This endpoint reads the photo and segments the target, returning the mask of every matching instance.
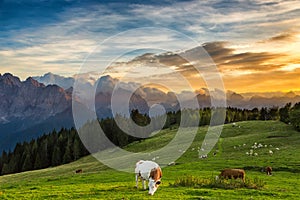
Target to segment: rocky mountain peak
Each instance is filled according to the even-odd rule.
[[[243,96],[239,94],[234,92],[234,94],[233,92],[230,96],[230,100],[239,101],[241,101],[245,98]]]
[[[293,98],[297,95],[293,92],[291,91],[287,93],[286,93],[285,97],[292,98]]]
[[[7,85],[14,86],[20,86],[21,84],[21,82],[19,78],[14,76],[13,75],[9,73],[6,73],[2,76],[0,73],[0,82],[2,82]]]
[[[28,77],[25,81],[26,82],[24,82],[27,86],[28,84],[36,87],[45,87],[45,85],[41,83],[40,83],[31,77]]]
[[[45,85],[57,85],[63,88],[63,89],[67,89],[73,86],[74,84],[74,78],[70,77],[66,77],[54,74],[50,72],[48,72],[42,76],[38,76],[32,77],[32,78],[40,83],[43,83]]]

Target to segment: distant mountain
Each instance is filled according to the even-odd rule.
[[[75,81],[74,78],[70,77],[65,77],[51,73],[50,71],[49,73],[47,73],[42,76],[39,76],[31,77],[35,80],[39,82],[44,84],[45,85],[57,85],[63,88],[63,89],[67,89],[71,87],[73,87]]]
[[[257,95],[250,98],[250,100],[246,103],[248,103],[248,107],[252,107],[251,108],[255,107],[259,108],[264,107],[273,107],[273,106],[277,107],[281,107],[290,102],[293,104],[300,102],[300,96],[298,95],[293,96],[295,97],[282,96],[276,97],[272,97],[266,98],[268,97],[262,97]]]
[[[60,113],[71,105],[71,94],[67,92],[62,88],[56,85],[52,85],[46,86],[30,77],[24,81],[20,81],[18,77],[13,76],[12,74],[7,73],[0,77],[0,96],[1,100],[0,109],[0,113],[2,121],[0,122],[4,122],[8,123],[17,119],[23,120],[30,117],[31,118],[38,122]]]
[[[232,107],[245,108],[251,109],[255,107],[259,108],[263,107],[282,106],[289,102],[295,103],[300,101],[299,95],[292,91],[286,93],[280,92],[256,93],[251,93],[239,94],[233,91],[227,91],[227,105]],[[97,80],[95,79],[96,75],[92,73],[92,77],[88,74],[81,74],[77,75],[78,81],[80,85],[83,97],[94,90],[97,86],[97,93],[101,93],[103,96],[102,98],[96,97],[101,101],[106,98],[110,98],[109,94],[112,92],[116,84],[120,83],[118,79],[107,76],[102,76]],[[179,105],[175,96],[166,93],[156,88],[145,87],[141,87],[134,93],[145,99],[150,106],[157,103],[163,105],[167,111],[173,111],[179,109]],[[50,73],[50,72],[40,77],[34,77],[34,79],[46,85],[55,84],[66,89],[74,85],[75,78],[69,77],[64,77]],[[200,107],[209,107],[211,101],[209,92],[206,94],[199,94],[197,97]],[[111,111],[104,106],[100,106],[97,111],[100,116],[111,116]],[[189,93],[183,92],[177,95],[182,97],[185,107],[189,105],[191,101]],[[137,85],[139,83],[134,83],[121,83],[122,88],[131,88],[133,84]]]
[[[72,111],[72,96],[73,88],[71,87],[66,90],[56,85],[45,85],[30,77],[23,81],[9,73],[7,73],[2,76],[0,73],[0,97],[1,101],[0,106],[0,151],[4,149],[12,148],[16,143],[38,137],[42,134],[50,132],[54,129],[69,128],[74,126]],[[96,112],[98,118],[112,117],[111,103],[110,99],[112,94],[112,90],[116,80],[112,79],[110,76],[99,78],[96,87],[98,87],[95,99]],[[128,114],[131,109],[137,109],[141,112],[148,113],[149,108],[146,101],[139,94],[133,94],[129,101]],[[124,114],[126,110],[122,110],[126,102],[123,100],[125,96],[132,95],[128,90],[118,89],[117,95],[116,110],[114,110],[118,113]],[[84,92],[90,92],[93,86],[83,83],[84,87],[89,89]]]
[[[43,123],[51,118],[54,119],[69,108],[71,108],[71,93],[56,85],[52,85],[46,86],[30,77],[23,81],[9,73],[0,76],[0,97],[1,101],[0,108],[0,148],[11,147],[12,144],[7,142],[7,139],[13,136],[13,140],[18,141],[19,137],[21,142],[26,130]],[[46,124],[44,125],[44,129],[37,129],[30,134],[41,134],[57,128],[72,126],[74,124],[68,121],[68,123]],[[21,137],[17,136],[16,133],[19,133]]]
[[[132,93],[129,88],[128,84],[124,83],[120,83],[119,80],[107,75],[102,77],[95,83],[95,87],[97,87],[95,99],[95,106],[97,115],[99,118],[104,117],[111,117],[115,114],[120,114],[127,117],[131,110],[138,109],[142,114],[148,113],[149,107],[145,99],[137,92]],[[116,86],[119,82],[121,86],[116,88]],[[114,101],[112,101],[112,95],[114,95]],[[113,106],[114,109],[112,110],[111,106]],[[129,102],[126,101],[129,100]]]

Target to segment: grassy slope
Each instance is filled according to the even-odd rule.
[[[147,198],[154,199],[264,199],[300,199],[300,183],[298,180],[300,177],[300,163],[299,159],[300,153],[300,133],[294,131],[291,127],[279,122],[249,121],[236,123],[241,127],[232,127],[232,125],[225,125],[219,142],[211,153],[207,159],[199,159],[197,150],[201,145],[207,127],[201,127],[191,147],[185,153],[182,157],[177,160],[178,165],[167,167],[163,169],[163,183],[154,196],[148,197],[147,192],[140,189],[135,189],[134,175],[117,171],[107,168],[90,156],[81,159],[75,162],[62,166],[10,175],[0,177],[0,199],[88,199],[143,199]],[[177,178],[186,175],[193,175],[202,178],[211,178],[218,174],[220,169],[227,168],[225,167],[246,168],[246,178],[251,179],[258,178],[264,180],[265,184],[264,188],[259,190],[253,189],[224,189],[204,187],[203,188],[181,187],[174,187],[170,186]],[[127,147],[127,150],[139,152],[152,150],[163,146],[168,143],[176,133],[176,130],[164,130],[154,137],[139,143],[132,144]],[[247,156],[246,153],[255,142],[269,146],[255,150],[258,156]],[[267,176],[259,171],[260,168],[270,164],[274,171],[273,176]],[[74,170],[81,168],[84,170],[84,174],[74,174]],[[215,150],[219,150],[215,157],[212,154]],[[271,156],[269,154],[269,149],[275,153]]]

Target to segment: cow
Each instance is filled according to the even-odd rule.
[[[152,161],[147,161],[141,160],[136,163],[135,173],[136,183],[136,188],[138,188],[138,181],[139,177],[141,179],[143,188],[146,189],[145,182],[146,180],[150,182],[148,183],[149,189],[149,195],[153,195],[154,194],[161,183],[162,171],[159,165],[156,163]]]
[[[265,168],[265,170],[267,175],[272,175],[272,167],[268,166]]]
[[[76,174],[81,173],[84,171],[81,169],[79,169],[75,171]]]
[[[245,182],[245,171],[242,169],[225,169],[223,170],[222,170],[220,175],[216,177],[216,179],[221,178],[221,177],[227,179],[233,179],[231,178],[238,179],[238,178],[242,179],[243,182]]]

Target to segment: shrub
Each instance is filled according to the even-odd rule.
[[[260,189],[264,187],[265,183],[262,179],[254,178],[255,179],[246,178],[245,184],[241,179],[223,179],[223,178],[216,180],[215,177],[207,178],[201,178],[189,175],[190,176],[181,177],[175,180],[174,184],[170,184],[170,186],[175,187],[192,187],[197,188],[201,187],[208,188],[215,188],[230,189],[241,188],[256,189]]]
[[[171,186],[175,186],[176,187],[180,186],[185,187],[197,187],[202,186],[209,183],[209,179],[201,179],[201,178],[189,175],[187,176],[181,177],[176,179],[173,185],[172,183]]]

